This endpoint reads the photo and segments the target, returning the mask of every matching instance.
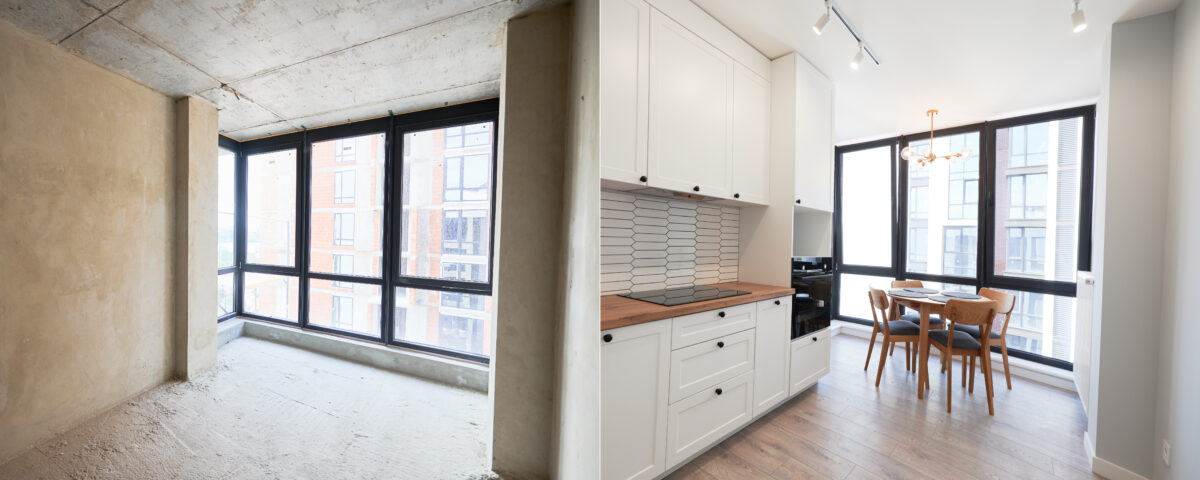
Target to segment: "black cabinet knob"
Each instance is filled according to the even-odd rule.
[[[721,395],[723,392],[724,391],[720,388],[716,388],[715,391],[716,395]]]
[[[814,337],[816,336],[812,337],[812,341],[815,342],[819,341],[818,340],[818,337]]]
[[[723,348],[725,344],[724,343],[723,341],[719,341],[717,344],[718,348]]]
[[[776,305],[780,305],[781,303],[781,301],[779,300],[775,300],[774,303]]]
[[[801,204],[803,200],[797,199],[795,203],[797,204]]]
[[[718,313],[718,315],[719,317],[724,318],[726,315],[727,314],[723,311],[722,311]]]
[[[639,181],[645,183],[643,182],[647,182],[647,176],[643,176],[645,175],[641,176],[640,175]]]
[[[740,194],[738,193],[736,193],[733,195],[735,199],[738,198],[740,198]]]
[[[612,334],[604,334],[602,338],[604,342],[606,342],[607,343],[612,341],[614,339],[613,338]]]
[[[693,189],[693,191],[699,192],[700,191],[700,187],[698,186],[694,186]]]

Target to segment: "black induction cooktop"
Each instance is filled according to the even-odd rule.
[[[618,295],[620,296],[666,306],[673,306],[747,294],[751,292],[730,289],[726,289],[708,286],[691,286],[661,290],[635,292]]]

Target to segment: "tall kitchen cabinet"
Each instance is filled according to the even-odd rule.
[[[601,176],[605,186],[612,188],[649,187],[748,204],[767,204],[769,184],[770,61],[693,4],[677,0],[607,0],[600,5],[600,114]]]
[[[834,155],[832,130],[833,114],[833,87],[831,82],[805,59],[797,54],[792,53],[774,60],[772,81],[776,96],[773,128],[787,138],[793,138],[795,142],[783,142],[785,153],[795,161],[795,194],[796,204],[804,209],[828,212],[833,211],[833,159]]]

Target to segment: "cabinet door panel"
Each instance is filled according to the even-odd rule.
[[[612,336],[610,341],[601,343],[601,476],[605,479],[646,479],[653,478],[665,471],[666,422],[671,330],[669,321],[658,321],[601,332]]]
[[[783,297],[778,299],[768,300],[757,303],[757,315],[754,370],[755,376],[754,415],[757,416],[767,411],[788,397],[789,389],[789,376],[791,310],[792,303],[790,297]]]
[[[671,405],[668,410],[668,446],[667,461],[672,465],[682,461],[692,455],[706,449],[719,439],[746,424],[752,417],[753,372],[746,372],[709,390],[705,390]],[[717,389],[721,390],[720,394],[715,393]]]
[[[672,348],[677,349],[714,339],[737,332],[754,328],[755,322],[756,308],[754,304],[743,304],[719,309],[695,313],[674,318],[671,323],[673,332]]]
[[[734,90],[733,137],[733,151],[731,171],[733,197],[741,201],[765,205],[769,203],[770,173],[769,139],[770,131],[770,84],[764,79],[740,64],[735,64]]]
[[[792,342],[791,355],[791,363],[789,395],[795,395],[813,384],[829,371],[830,363],[830,337],[828,328],[798,339]]]
[[[833,196],[832,83],[805,61],[801,59],[797,61],[797,131],[796,197],[802,207],[825,211],[833,211]]]
[[[732,87],[734,63],[732,59],[677,23],[656,10],[651,10],[650,58],[649,157],[649,186],[722,198],[730,198],[729,160],[732,155]]]
[[[649,30],[650,8],[644,0],[606,0],[600,4],[601,36],[605,39],[600,44],[600,137],[601,175],[603,179],[627,183],[644,183],[639,179],[647,174],[647,130],[649,63]]]
[[[673,351],[671,357],[671,387],[668,402],[674,402],[714,386],[721,382],[745,372],[752,370],[755,357],[755,338],[753,330],[748,330]]]

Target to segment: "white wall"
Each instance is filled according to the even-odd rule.
[[[1173,12],[1114,24],[1104,56],[1108,70],[1103,81],[1098,117],[1097,176],[1094,269],[1098,272],[1099,288],[1093,339],[1093,403],[1089,411],[1089,436],[1095,447],[1094,470],[1106,476],[1151,475],[1153,468],[1155,406],[1147,394],[1157,390],[1158,346],[1164,259],[1159,253],[1167,222],[1161,213],[1166,209],[1172,76]]]
[[[1185,0],[1175,13],[1174,70],[1169,178],[1166,215],[1167,229],[1163,253],[1165,261],[1163,301],[1163,319],[1161,324],[1158,361],[1159,373],[1155,437],[1156,445],[1152,447],[1153,478],[1170,479],[1200,478],[1200,401],[1200,352],[1195,341],[1200,335],[1200,321],[1198,317],[1196,272],[1200,270],[1200,254],[1196,249],[1200,242],[1200,179],[1200,60],[1200,0]],[[1163,438],[1172,444],[1171,468],[1167,467],[1161,459],[1160,445]]]

